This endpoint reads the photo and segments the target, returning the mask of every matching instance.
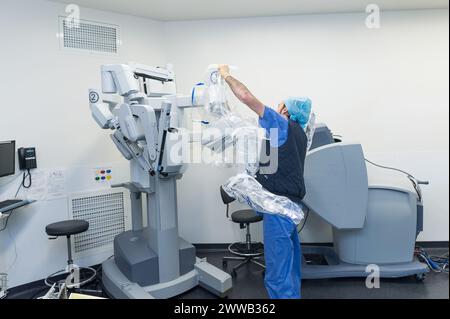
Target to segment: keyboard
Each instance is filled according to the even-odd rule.
[[[11,199],[13,200],[9,200],[1,201],[0,204],[0,209],[4,208],[11,205],[24,201],[20,199]]]

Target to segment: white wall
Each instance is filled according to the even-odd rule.
[[[89,183],[93,177],[91,168],[107,165],[114,168],[113,180],[128,180],[128,164],[117,151],[108,136],[108,132],[100,130],[91,117],[87,95],[88,88],[100,88],[99,70],[100,64],[133,61],[160,66],[166,61],[162,46],[162,24],[145,19],[81,8],[81,18],[119,25],[123,42],[119,57],[64,52],[59,49],[58,30],[58,16],[66,14],[64,5],[46,1],[2,0],[0,10],[0,37],[2,41],[0,52],[0,90],[2,98],[0,105],[0,140],[16,139],[17,146],[35,146],[38,154],[37,162],[40,169],[67,168],[67,192],[75,192],[96,186]],[[0,272],[9,270],[9,279],[12,286],[43,278],[47,275],[63,267],[66,259],[66,246],[64,238],[49,242],[44,230],[46,225],[52,222],[67,219],[68,215],[67,199],[39,202],[15,211],[9,222],[7,231],[0,232]],[[21,180],[8,177],[0,181],[0,199],[13,196]],[[84,263],[98,263],[108,256],[98,256]],[[17,251],[17,260],[15,256],[14,240]]]
[[[104,165],[114,167],[116,181],[128,179],[127,165],[104,132],[100,131],[89,115],[86,89],[100,86],[98,69],[100,64],[136,61],[151,65],[175,64],[179,92],[189,93],[209,63],[229,63],[242,67],[237,74],[267,105],[272,106],[288,95],[309,95],[321,120],[328,123],[334,132],[363,143],[367,156],[376,161],[401,167],[431,181],[424,194],[426,205],[425,231],[418,240],[448,240],[448,10],[383,13],[381,30],[369,30],[364,27],[364,15],[351,14],[165,23],[82,8],[81,18],[120,25],[123,44],[120,57],[67,53],[59,50],[58,31],[58,15],[64,15],[64,6],[51,2],[30,0],[2,1],[0,13],[0,34],[2,41],[0,53],[0,92],[3,100],[0,106],[0,140],[15,139],[18,146],[33,146],[37,147],[39,167],[45,169],[63,167],[72,178],[66,183],[69,193],[87,189],[91,178],[90,168]],[[8,231],[0,232],[0,272],[9,269],[10,286],[14,286],[44,277],[64,265],[66,251],[64,239],[49,242],[43,228],[50,222],[67,218],[67,199],[40,202],[16,211],[8,224]],[[234,174],[234,170],[193,164],[180,182],[178,194],[180,234],[193,243],[224,243],[242,238],[242,230],[225,219],[217,187],[226,179]],[[302,236],[303,242],[327,242],[331,240],[329,228],[316,218],[311,218]],[[12,196],[20,181],[5,178],[0,181],[0,200]],[[100,262],[106,256],[97,256],[93,259],[76,261],[83,264]],[[261,225],[256,225],[254,231],[256,241],[261,239]]]
[[[382,12],[380,29],[366,29],[364,14],[306,15],[302,16],[165,23],[167,59],[175,64],[179,90],[187,92],[198,81],[203,71],[209,63],[228,63],[241,67],[236,74],[266,105],[276,106],[280,100],[290,95],[305,95],[311,98],[320,121],[327,123],[334,133],[343,135],[346,141],[361,141],[368,159],[405,169],[423,179],[429,179],[432,183],[424,188],[425,214],[424,231],[418,238],[423,241],[448,241],[449,214],[448,185],[449,134],[448,10]],[[180,216],[180,228],[183,235],[193,242],[215,242],[230,241],[236,238],[232,227],[224,223],[222,215],[216,212],[223,210],[216,187],[233,172],[224,170],[218,171],[196,167],[187,172],[180,184],[179,201],[184,206],[185,214]],[[330,228],[316,218],[311,218],[301,237],[304,242],[326,242],[331,240]],[[371,178],[378,180],[383,171],[371,169]]]

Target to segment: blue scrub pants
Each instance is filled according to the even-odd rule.
[[[263,224],[264,234],[264,249],[266,269],[264,283],[270,298],[275,299],[297,299],[301,298],[301,248],[296,226],[289,218],[273,214],[264,214]]]

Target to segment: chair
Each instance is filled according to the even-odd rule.
[[[228,251],[236,256],[226,256],[222,258],[223,268],[227,268],[228,261],[235,260],[241,261],[240,263],[234,266],[231,273],[233,277],[237,276],[237,270],[248,263],[253,263],[265,269],[265,265],[260,262],[262,260],[263,252],[261,251],[263,246],[262,243],[251,241],[250,224],[259,222],[263,220],[262,215],[258,214],[254,211],[250,209],[244,210],[239,210],[232,213],[230,219],[229,212],[229,204],[236,200],[231,197],[220,187],[221,198],[226,207],[226,215],[229,220],[239,224],[241,229],[246,229],[246,240],[244,243],[240,242],[230,244],[228,247]]]
[[[67,269],[58,271],[52,274],[45,279],[45,284],[50,287],[57,283],[65,282],[67,289],[77,288],[93,280],[96,276],[96,270],[90,267],[80,267],[73,264],[71,242],[71,236],[77,234],[87,231],[89,227],[89,222],[82,220],[68,220],[64,221],[53,223],[46,226],[45,230],[50,239],[55,239],[61,236],[66,236],[67,240],[68,258],[67,265]],[[61,278],[61,276],[65,276],[65,278],[61,280],[56,280],[56,278]]]

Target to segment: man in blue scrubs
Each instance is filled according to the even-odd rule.
[[[304,164],[307,148],[307,138],[304,130],[308,122],[311,110],[311,101],[306,98],[290,98],[279,104],[277,112],[262,103],[248,90],[246,86],[231,76],[227,65],[220,65],[219,72],[239,100],[259,115],[259,125],[264,128],[269,136],[266,150],[271,150],[269,154],[277,154],[277,160],[278,166],[275,172],[265,172],[265,168],[271,164],[261,163],[260,168],[256,178],[263,187],[274,194],[285,196],[299,204],[305,195],[305,187],[303,175]],[[264,250],[266,267],[265,280],[265,286],[270,297],[287,299],[300,298],[301,278],[301,248],[296,225],[289,218],[276,214],[264,214]],[[271,129],[278,130],[278,136],[269,134]]]

